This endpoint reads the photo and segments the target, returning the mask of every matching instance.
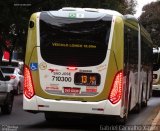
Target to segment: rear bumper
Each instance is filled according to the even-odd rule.
[[[31,99],[27,99],[24,95],[23,98],[23,109],[28,111],[35,112],[44,112],[48,111],[55,112],[60,112],[77,113],[85,114],[110,115],[123,117],[123,111],[121,106],[121,102],[120,100],[117,104],[113,105],[109,100],[105,100],[97,102],[87,102],[75,101],[57,100],[46,99],[36,96],[35,96]]]

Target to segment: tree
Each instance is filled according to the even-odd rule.
[[[40,11],[51,10],[55,10],[59,9],[63,7],[78,7],[99,8],[110,9],[118,11],[123,14],[134,14],[136,3],[135,0],[7,0],[3,1],[0,1],[0,7],[1,11],[0,18],[0,36],[4,39],[2,40],[4,41],[0,40],[0,60],[2,57],[2,53],[4,49],[9,51],[12,57],[12,53],[15,48],[17,49],[22,48],[25,53],[25,50],[27,31],[29,19],[32,13]],[[5,44],[6,39],[11,41],[11,45],[7,47]],[[24,57],[24,53],[23,54]]]
[[[125,14],[135,14],[136,12],[135,8],[137,4],[137,1],[133,0],[129,0],[125,2],[127,2],[126,10],[125,8]]]
[[[15,48],[16,47],[26,45],[21,43],[25,43],[26,36],[26,32],[28,24],[28,12],[26,12],[30,9],[28,7],[22,6],[18,6],[17,1],[18,0],[6,0],[4,1],[0,1],[0,7],[1,11],[0,18],[0,34],[2,38],[0,42],[1,53],[4,49],[5,50],[9,51],[11,57],[12,55],[12,53]],[[8,40],[11,42],[10,46],[6,46],[6,45],[5,41]],[[2,56],[2,54],[0,57],[1,60]],[[11,58],[10,56],[10,60],[11,62]],[[20,3],[18,4],[20,5]]]
[[[156,1],[158,2],[153,2],[143,7],[142,12],[143,10],[143,12],[139,19],[140,19],[140,21],[142,24],[151,35],[151,37],[153,41],[154,44],[158,46],[160,46],[160,16],[159,18],[160,14],[160,1]]]
[[[82,7],[95,8],[99,8],[110,9],[118,11],[123,14],[134,14],[135,12],[135,7],[137,3],[136,0],[65,0],[65,3],[64,0],[53,0],[52,1],[55,1],[52,3],[51,1],[51,0],[50,0],[49,1],[51,2],[50,5],[54,5],[52,4],[54,3],[57,3],[58,5],[52,7],[55,7],[56,10],[56,7],[61,8],[65,6],[76,7],[80,7],[84,8]]]

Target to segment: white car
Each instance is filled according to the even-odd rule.
[[[4,114],[9,114],[11,113],[13,104],[14,96],[13,86],[7,82],[11,79],[9,78],[11,77],[5,76],[5,78],[3,74],[0,69],[0,103],[1,113]]]
[[[23,92],[23,84],[24,78],[20,69],[12,66],[1,66],[1,69],[5,77],[6,76],[10,76],[10,81],[7,82],[12,85],[14,89],[15,94],[17,95]]]

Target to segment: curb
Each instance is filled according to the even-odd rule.
[[[157,116],[156,116],[152,123],[149,131],[158,131],[158,125],[157,127],[159,120],[160,122],[160,110]]]

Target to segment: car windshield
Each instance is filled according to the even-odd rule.
[[[14,73],[14,68],[1,68],[2,72],[4,73],[8,73],[9,74]]]

